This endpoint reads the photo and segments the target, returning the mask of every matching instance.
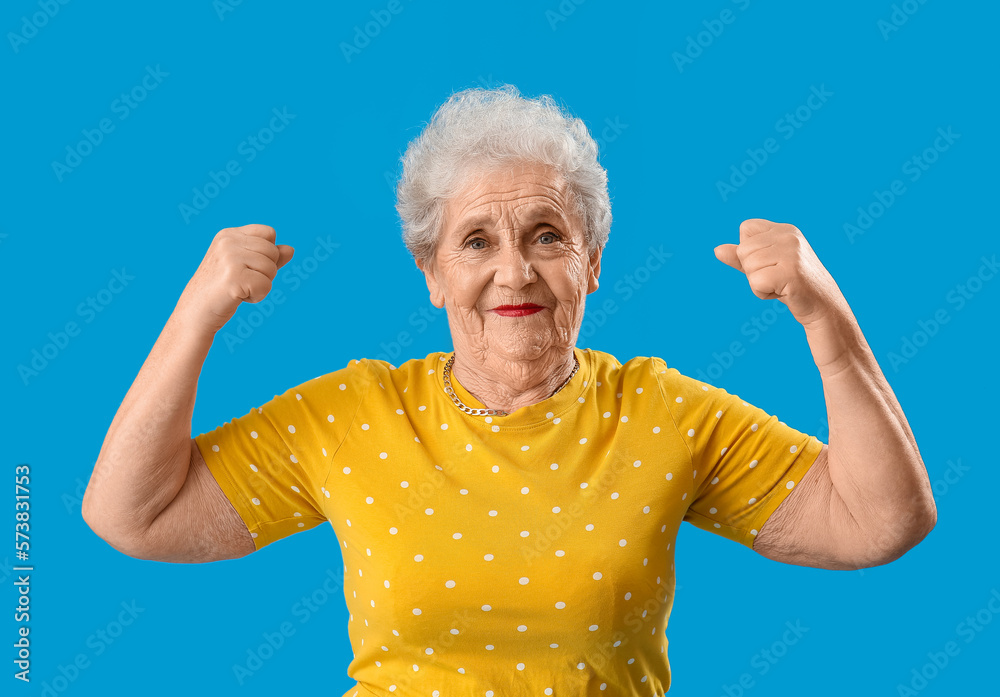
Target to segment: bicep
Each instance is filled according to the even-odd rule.
[[[771,515],[761,529],[754,542],[753,550],[768,558],[783,563],[827,569],[856,569],[876,565],[871,562],[872,556],[863,542],[865,536],[834,487],[829,468],[828,445],[824,444],[823,448],[800,482]]]
[[[196,563],[238,558],[255,551],[256,546],[249,531],[208,468],[193,437],[190,443],[190,464],[186,480],[176,496],[151,523],[143,538],[141,558],[176,563]]]

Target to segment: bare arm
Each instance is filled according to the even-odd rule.
[[[269,292],[275,273],[291,257],[290,248],[279,250],[274,244],[274,230],[265,226],[254,225],[221,231],[181,297],[111,423],[83,499],[82,514],[89,526],[110,545],[133,557],[170,561],[208,561],[242,556],[255,549],[250,534],[211,475],[190,435],[198,378],[216,332],[225,324],[242,301],[258,302]]]

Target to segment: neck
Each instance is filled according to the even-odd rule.
[[[484,355],[456,351],[451,370],[453,378],[486,407],[512,413],[522,407],[533,405],[550,397],[567,379],[575,367],[573,347],[565,348],[554,348],[537,358],[526,360],[512,360],[491,354]]]

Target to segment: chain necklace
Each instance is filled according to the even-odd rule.
[[[443,372],[444,390],[451,398],[456,405],[464,412],[473,415],[494,415],[505,416],[510,414],[506,411],[494,409],[471,408],[460,401],[451,385],[450,378],[450,370],[455,357],[454,353],[444,366]],[[569,377],[551,394],[554,394],[560,390],[573,378],[580,366],[578,359],[574,356],[575,366]]]

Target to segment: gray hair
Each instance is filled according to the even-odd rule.
[[[471,174],[515,163],[538,163],[552,166],[566,179],[576,212],[583,222],[589,254],[604,246],[608,240],[612,217],[606,170],[598,163],[598,147],[583,121],[566,112],[547,94],[531,100],[522,97],[514,85],[505,84],[495,89],[471,88],[454,93],[437,110],[423,132],[410,143],[401,159],[403,169],[396,188],[396,209],[401,219],[404,242],[415,259],[425,261],[433,259],[447,201],[461,190]]]

